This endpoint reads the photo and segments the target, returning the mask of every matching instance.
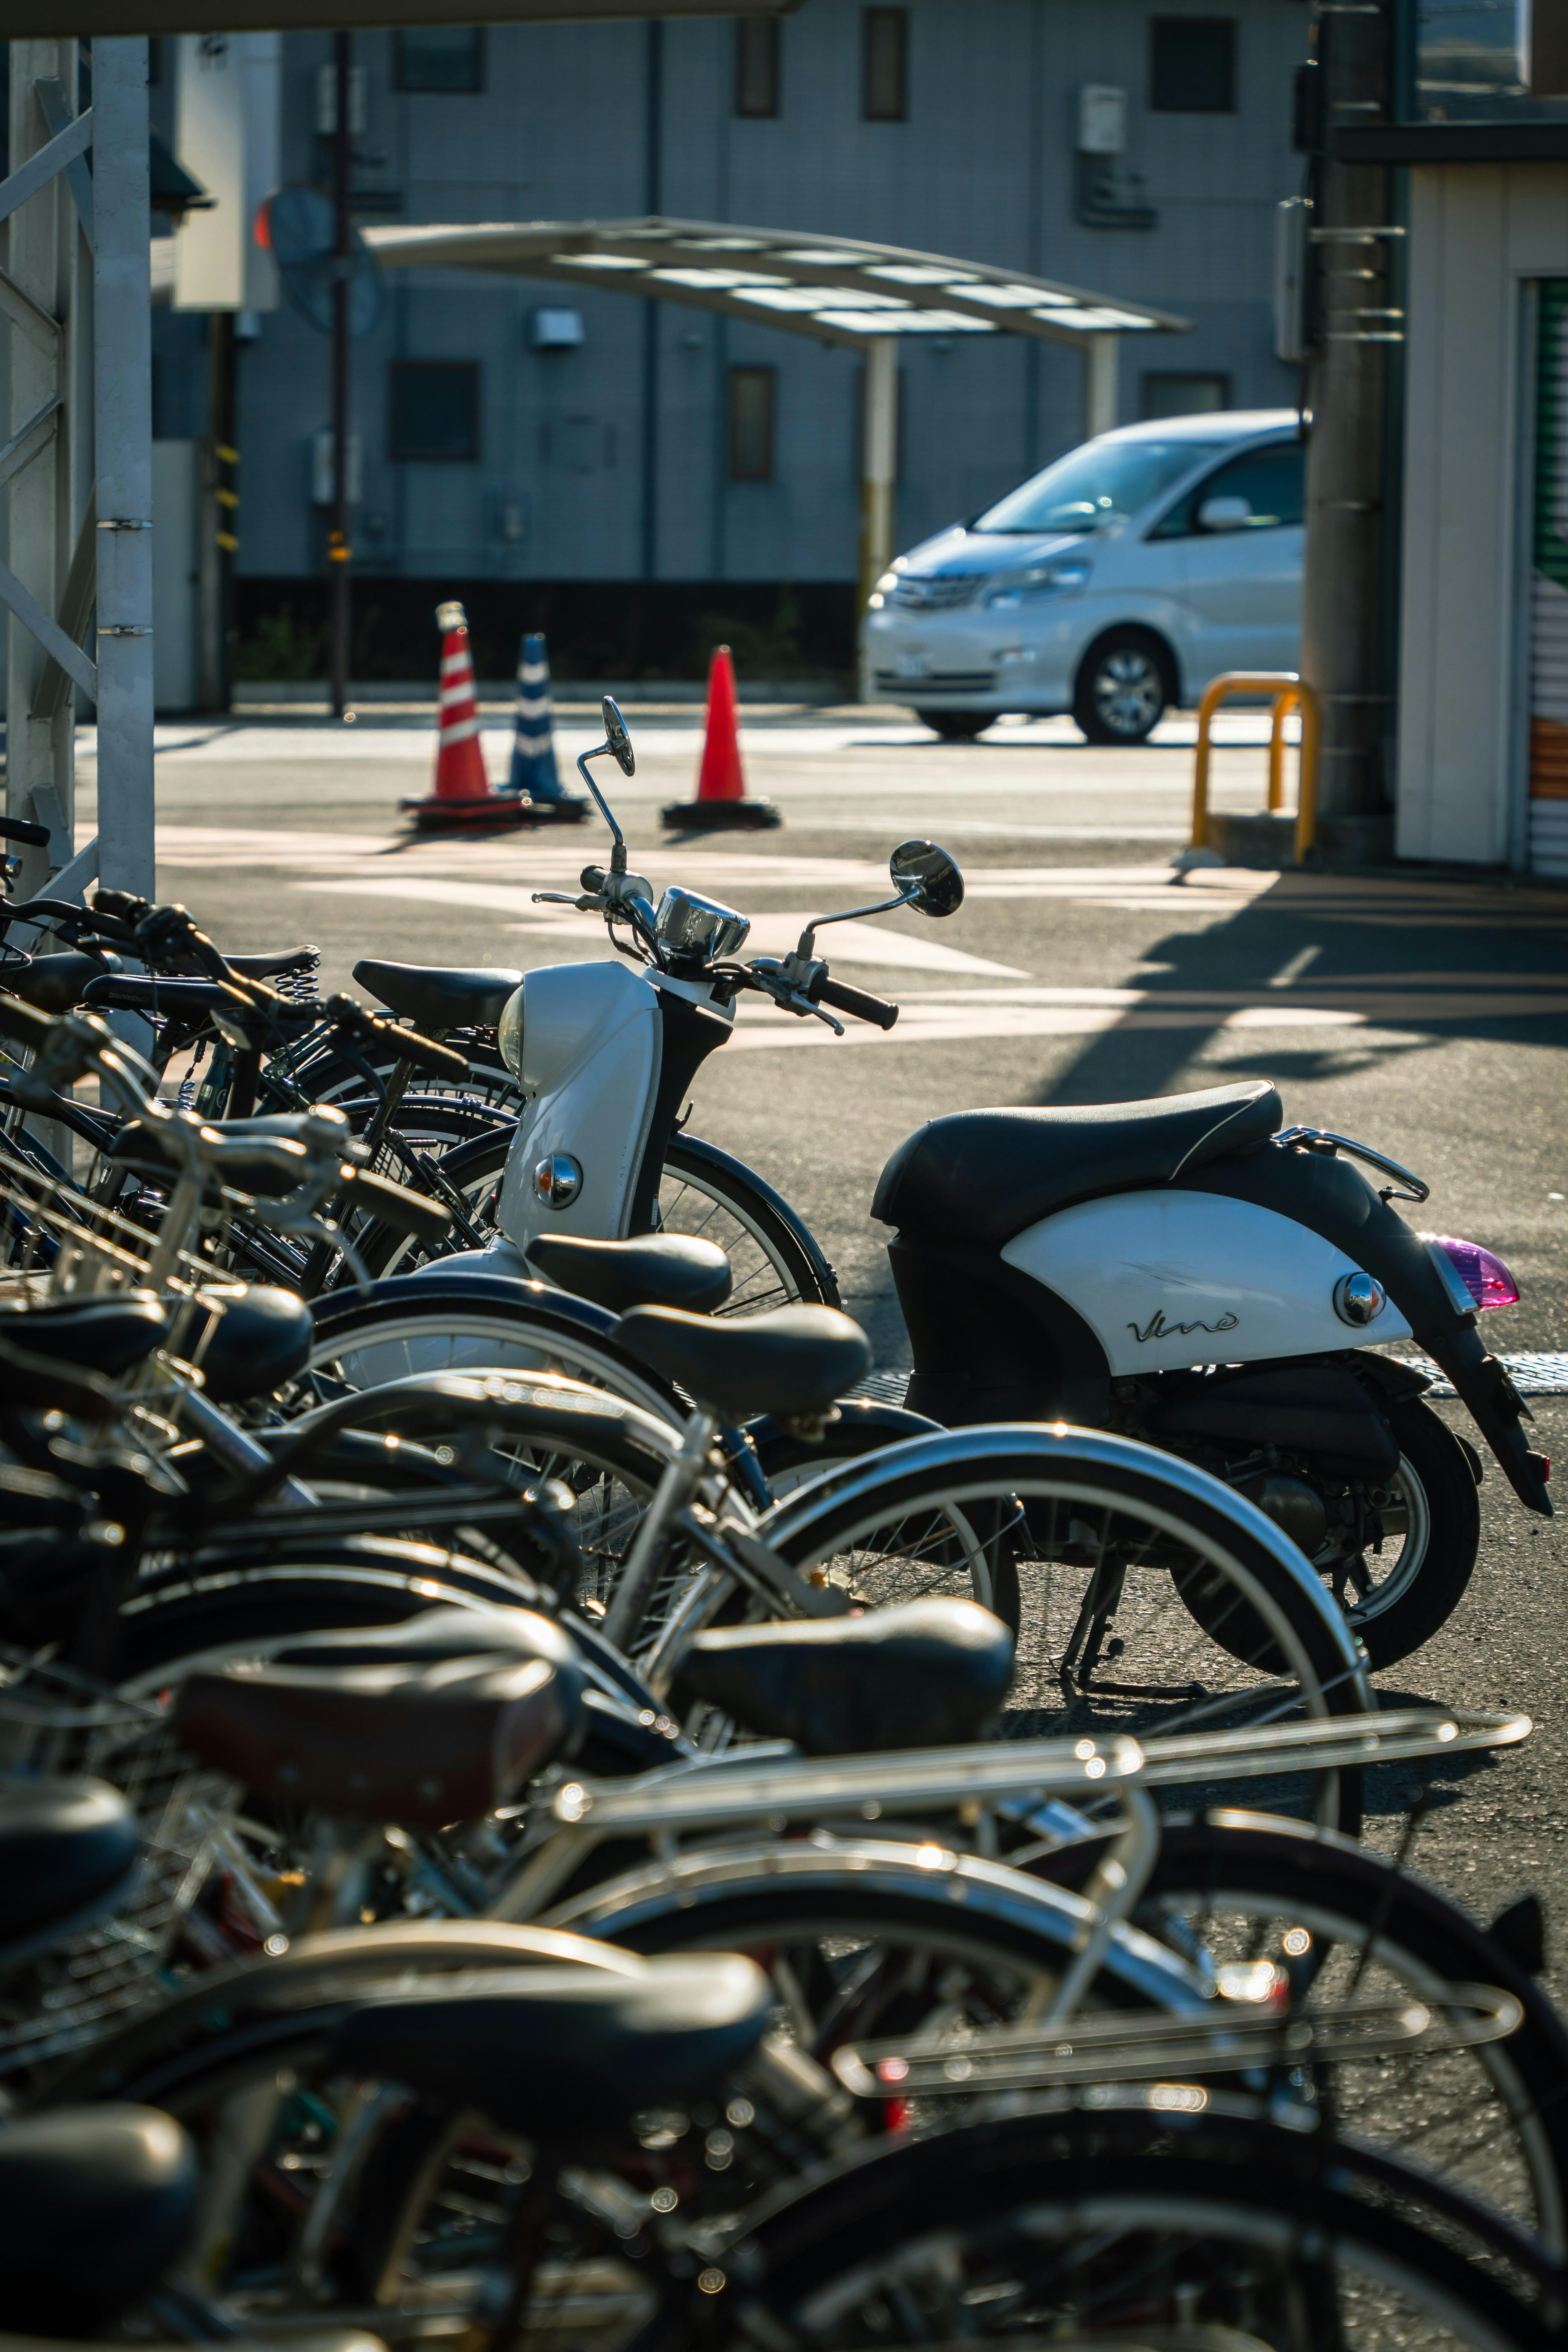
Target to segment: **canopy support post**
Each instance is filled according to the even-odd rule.
[[[1114,332],[1096,332],[1086,336],[1084,343],[1085,371],[1085,438],[1113,430],[1119,421],[1118,362],[1120,336]]]
[[[893,559],[898,448],[898,341],[894,335],[880,334],[869,337],[866,348],[863,390],[861,516],[858,612],[860,625],[860,700],[871,699],[870,659],[865,627],[868,598]]]

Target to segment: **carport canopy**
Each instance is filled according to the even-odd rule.
[[[1186,331],[1188,321],[1173,314],[1026,273],[914,249],[806,232],[649,216],[625,220],[366,226],[363,238],[383,267],[460,268],[521,276],[683,303],[866,352],[860,557],[861,605],[892,557],[896,441],[898,338],[920,334],[945,336],[1023,335],[1081,349],[1086,361],[1086,419],[1090,434],[1116,423],[1116,356],[1121,334]]]

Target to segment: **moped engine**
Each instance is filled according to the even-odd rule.
[[[1296,1545],[1309,1559],[1315,1559],[1328,1540],[1328,1520],[1324,1501],[1320,1492],[1304,1479],[1278,1470],[1237,1483],[1237,1490],[1264,1512]]]

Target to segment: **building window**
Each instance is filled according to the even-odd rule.
[[[479,93],[484,89],[484,37],[480,28],[440,26],[402,30],[394,33],[394,88],[404,92]]]
[[[1190,16],[1157,16],[1151,20],[1150,104],[1153,110],[1205,113],[1228,113],[1236,111],[1236,23],[1235,19]]]
[[[458,362],[395,362],[389,370],[389,453],[393,459],[408,462],[476,462],[479,456],[480,369],[477,363]]]
[[[735,80],[734,110],[738,117],[756,119],[776,118],[780,112],[781,63],[781,24],[776,16],[738,18],[735,24]]]
[[[774,478],[776,371],[772,365],[731,367],[728,372],[728,478],[733,482],[767,483]]]
[[[904,121],[908,116],[908,87],[909,8],[902,6],[867,6],[862,13],[862,117],[872,121]]]
[[[1141,417],[1146,421],[1192,415],[1223,412],[1231,405],[1230,377],[1218,373],[1172,372],[1144,373],[1142,381]]]

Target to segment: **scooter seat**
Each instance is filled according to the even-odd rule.
[[[106,1783],[89,1779],[57,1779],[7,1784],[0,1793],[0,1967],[51,1929],[70,1934],[129,1892],[138,1868],[141,1843],[137,1822],[123,1797]]]
[[[481,1818],[511,1799],[564,1742],[576,1719],[583,1676],[567,1663],[469,1656],[435,1664],[274,1669],[246,1675],[196,1675],[185,1681],[175,1706],[175,1723],[190,1751],[263,1795],[348,1819],[369,1819],[428,1829]]]
[[[716,1706],[755,1734],[791,1739],[808,1753],[826,1755],[958,1744],[981,1737],[999,1712],[1012,1679],[1015,1644],[1005,1626],[989,1612],[966,1601],[932,1596],[858,1616],[723,1628],[698,1634],[677,1674],[674,1692],[683,1706],[698,1699]]]
[[[199,2180],[194,2149],[180,2125],[164,2114],[136,2105],[68,2107],[16,2118],[0,2125],[0,2278],[4,2283],[2,2325],[10,2331],[87,2336],[149,2291],[183,2244],[194,2219]]]
[[[332,2035],[337,2053],[357,2075],[384,2075],[453,2109],[475,2107],[500,2126],[534,2136],[577,2141],[620,2123],[636,2111],[688,2102],[721,2089],[733,2069],[752,2053],[768,2027],[773,1996],[769,1981],[751,1960],[730,1954],[693,1954],[655,1958],[634,1979],[570,1965],[478,1972],[459,1990],[434,1986],[428,1993],[367,2003],[351,2014]]]
[[[741,1319],[720,1321],[667,1307],[639,1307],[620,1318],[613,1335],[625,1349],[731,1424],[763,1412],[787,1418],[817,1415],[869,1371],[872,1353],[864,1333],[847,1316],[824,1307],[795,1306]]]
[[[716,1244],[682,1235],[648,1235],[627,1241],[603,1241],[546,1234],[530,1241],[526,1255],[546,1282],[619,1314],[643,1305],[670,1307],[702,1315],[711,1315],[727,1301],[731,1288],[731,1266],[723,1252]]]
[[[53,1015],[64,1013],[81,1003],[89,984],[106,974],[106,959],[82,952],[64,952],[37,957],[28,964],[0,968],[0,986],[37,1009]],[[108,958],[108,973],[119,971],[119,959]]]
[[[901,1143],[881,1173],[871,1206],[873,1218],[902,1230],[998,1244],[1075,1201],[1113,1192],[1177,1183],[1184,1172],[1263,1143],[1281,1127],[1282,1108],[1276,1087],[1265,1080],[1142,1101],[1105,1105],[984,1108],[954,1114],[927,1122]]]
[[[365,959],[354,965],[353,978],[391,1011],[426,1029],[439,1030],[460,1026],[495,1027],[508,1001],[523,982],[521,971],[483,968],[429,968]]]

